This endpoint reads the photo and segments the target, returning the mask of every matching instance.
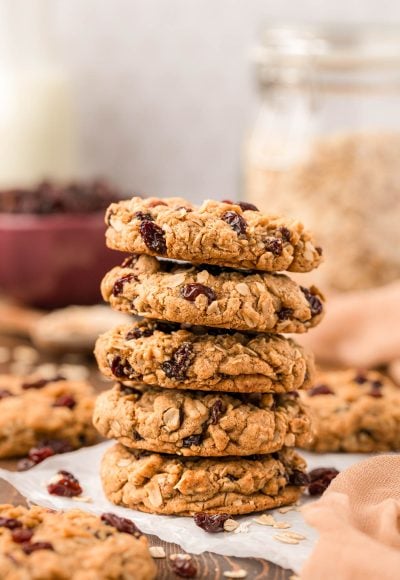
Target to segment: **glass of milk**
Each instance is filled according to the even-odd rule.
[[[70,179],[78,175],[77,132],[69,79],[64,67],[56,60],[51,25],[51,0],[2,0],[0,7],[0,188],[30,186],[45,178],[60,180]]]

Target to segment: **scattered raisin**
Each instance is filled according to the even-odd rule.
[[[31,539],[33,535],[33,531],[32,530],[20,527],[20,528],[15,529],[12,533],[12,540],[16,543],[21,543],[30,542]]]
[[[383,387],[383,383],[379,380],[376,380],[372,381],[372,388],[375,389],[379,389]]]
[[[64,439],[48,439],[40,442],[39,447],[48,447],[53,450],[55,454],[61,454],[69,452],[73,450],[73,447],[69,441]]]
[[[135,328],[131,330],[126,334],[126,340],[131,340],[138,339],[142,337],[149,337],[153,335],[154,331],[153,329],[149,328]]]
[[[353,381],[360,385],[361,385],[367,382],[368,380],[364,373],[359,373],[354,377]]]
[[[165,254],[167,250],[164,231],[157,225],[154,222],[145,220],[141,222],[140,227],[140,232],[146,246],[152,251],[161,254]]]
[[[368,393],[369,396],[377,398],[382,398],[383,396],[383,394],[380,387],[378,387],[372,386],[371,390]]]
[[[14,530],[18,528],[22,528],[22,524],[18,519],[14,518],[9,518],[1,516],[0,519],[0,527],[4,527],[11,530]]]
[[[129,378],[135,374],[133,369],[127,361],[123,361],[121,357],[117,356],[111,360],[110,368],[113,374],[118,378]]]
[[[288,228],[284,227],[281,227],[277,230],[280,231],[282,238],[285,242],[290,242],[291,236],[291,232]]]
[[[35,464],[37,464],[41,462],[45,459],[55,454],[54,450],[50,447],[45,446],[43,447],[37,448],[33,448],[29,451],[28,458]]]
[[[247,224],[243,217],[237,213],[233,211],[228,211],[223,214],[221,219],[227,223],[231,228],[231,229],[235,231],[238,236],[242,236],[246,234]]]
[[[309,494],[313,496],[317,495],[321,495],[328,487],[333,479],[339,474],[338,470],[334,468],[318,468],[313,470],[309,474],[310,482],[308,488]]]
[[[259,209],[254,205],[250,203],[246,202],[238,201],[239,202],[234,202],[231,200],[222,200],[222,203],[225,203],[234,205],[238,205],[244,211],[249,211],[247,210],[254,211],[259,211]]]
[[[53,404],[53,407],[66,407],[70,409],[73,409],[76,405],[77,404],[75,399],[72,395],[65,394],[57,398]]]
[[[277,316],[280,321],[286,320],[291,318],[293,316],[294,310],[291,308],[283,307],[277,312]]]
[[[184,285],[181,289],[180,293],[183,298],[193,303],[199,295],[205,295],[208,300],[208,304],[216,300],[216,295],[214,291],[209,287],[199,283],[191,283]]]
[[[191,342],[184,342],[177,348],[173,354],[171,359],[166,361],[161,364],[161,368],[164,372],[168,378],[174,378],[178,380],[184,380],[186,377],[187,371],[191,363],[193,356],[193,348]]]
[[[301,291],[302,291],[306,298],[310,306],[311,313],[313,316],[317,315],[321,313],[323,309],[323,306],[321,300],[308,289],[304,287],[300,286]]]
[[[130,283],[132,280],[136,280],[136,276],[135,275],[131,273],[132,274],[127,274],[123,276],[116,280],[113,286],[112,293],[112,295],[116,297],[120,295],[123,291],[124,286],[126,283]]]
[[[222,401],[223,400],[217,399],[212,406],[210,416],[212,425],[216,425],[217,424],[220,417],[225,411],[225,407]]]
[[[48,382],[48,380],[46,379],[38,379],[38,380],[30,382],[26,382],[21,385],[22,389],[26,390],[31,388],[36,389],[40,389],[44,387]]]
[[[203,434],[196,434],[187,437],[183,439],[183,447],[187,448],[192,446],[193,445],[197,446],[201,444],[203,438]]]
[[[322,256],[323,252],[323,251],[322,247],[318,246],[316,247],[315,248],[316,252],[320,255],[318,256]]]
[[[73,449],[72,445],[66,440],[56,440],[48,439],[50,440],[45,440],[38,443],[37,447],[31,448],[28,454],[28,457],[23,459],[18,462],[17,467],[18,471],[25,471],[49,457],[55,454],[60,454],[72,451]]]
[[[252,204],[247,202],[242,202],[240,201],[236,204],[239,205],[243,211],[259,211],[259,210],[256,206]]]
[[[154,219],[152,215],[150,213],[146,212],[139,211],[135,213],[134,216],[141,221],[154,221]]]
[[[56,482],[48,484],[47,489],[50,494],[65,497],[75,497],[81,495],[83,491],[78,481],[73,474],[69,472],[61,469],[58,473],[59,478]]]
[[[310,480],[309,476],[305,473],[299,470],[293,470],[291,474],[289,476],[289,484],[295,486],[305,486],[309,484]]]
[[[283,243],[281,238],[267,238],[265,241],[265,248],[267,252],[271,252],[272,254],[276,256],[280,256],[282,254],[283,248]]]
[[[60,381],[65,380],[65,376],[57,375],[50,379],[46,379],[42,378],[32,381],[26,382],[21,385],[22,389],[26,390],[31,388],[36,389],[40,389],[47,385],[47,384]]]
[[[42,541],[41,542],[37,542],[33,543],[27,542],[23,544],[22,543],[22,548],[25,553],[25,554],[30,555],[32,552],[40,550],[54,550],[53,546],[50,542],[46,542]]]
[[[139,529],[131,520],[126,518],[120,517],[112,513],[103,513],[101,516],[101,521],[108,525],[113,527],[120,532],[129,534],[134,536],[137,538],[143,535]]]
[[[172,570],[176,574],[181,577],[190,578],[195,577],[197,573],[197,567],[194,560],[190,555],[186,554],[175,554],[170,557]]]
[[[17,464],[17,470],[20,471],[26,471],[30,469],[35,465],[34,462],[27,458],[22,458],[24,459],[19,460]]]
[[[327,395],[335,394],[333,390],[328,386],[324,384],[320,384],[315,386],[309,390],[307,392],[308,396]]]
[[[13,395],[9,390],[5,389],[0,389],[0,400],[13,396]]]
[[[213,514],[199,513],[194,516],[194,523],[205,531],[211,533],[216,533],[224,531],[224,522],[231,517],[227,514]]]

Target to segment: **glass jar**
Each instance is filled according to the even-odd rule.
[[[245,192],[247,199],[268,213],[282,213],[298,219],[314,232],[325,253],[325,264],[313,275],[325,290],[340,291],[373,287],[400,278],[400,29],[389,27],[320,26],[314,27],[267,29],[256,55],[259,86],[262,102],[255,124],[246,141],[245,152]]]

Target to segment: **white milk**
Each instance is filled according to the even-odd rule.
[[[32,0],[21,2],[17,0],[3,0],[0,15],[0,163],[0,187],[23,185],[29,186],[46,177],[63,180],[78,175],[76,120],[74,112],[68,76],[63,68],[54,58],[54,53],[51,41],[51,31],[49,14],[50,4],[45,0]]]

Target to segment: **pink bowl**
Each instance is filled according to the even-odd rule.
[[[106,248],[104,236],[105,229],[104,212],[90,214],[22,215],[0,213],[0,292],[26,304],[39,307],[50,308],[65,306],[71,304],[93,304],[102,301],[99,288],[100,282],[106,271],[121,261],[121,254]]]

